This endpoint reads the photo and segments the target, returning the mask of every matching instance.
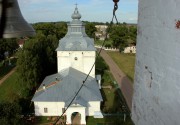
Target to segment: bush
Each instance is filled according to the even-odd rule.
[[[0,105],[0,123],[4,125],[15,125],[20,124],[20,120],[21,108],[18,104],[17,102],[10,103],[8,102],[1,102]]]
[[[111,44],[106,44],[105,47],[109,47],[108,48],[112,47]]]
[[[109,68],[109,67],[105,62],[102,57],[97,57],[96,60],[96,73],[99,74],[103,75],[105,70],[108,70]]]

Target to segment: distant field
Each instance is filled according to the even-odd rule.
[[[135,68],[134,70],[135,66],[135,54],[127,54],[116,52],[111,52],[109,51],[107,52],[116,63],[123,72],[129,77],[132,82],[134,81],[134,76]]]

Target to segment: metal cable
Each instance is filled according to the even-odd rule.
[[[95,65],[96,61],[95,59],[95,61],[89,72],[84,80],[82,85],[80,87],[71,101],[67,107],[55,122],[53,125],[57,125],[56,124],[59,120],[61,118],[71,105],[79,93],[82,88],[85,84],[85,83],[87,80],[91,72]],[[118,23],[118,19],[117,21],[116,14],[115,13],[118,8],[117,2],[115,2],[113,12],[113,17],[109,27],[109,30],[112,26],[113,18],[115,17],[117,25]],[[106,41],[108,33],[106,32],[105,38],[101,47],[96,57],[96,58],[99,57],[102,50]]]

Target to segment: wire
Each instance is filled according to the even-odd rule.
[[[87,80],[91,72],[95,65],[96,61],[96,59],[90,70],[83,82],[83,83],[80,87],[78,91],[77,91],[75,95],[67,107],[55,122],[53,125],[57,125],[56,124],[59,120],[61,118],[71,105],[79,93],[82,88],[85,84],[85,83]],[[113,17],[109,27],[109,30],[112,26],[113,18],[115,17],[117,25],[118,23],[118,19],[117,21],[116,14],[115,13],[118,8],[117,3],[115,3],[113,11]],[[96,57],[99,57],[102,50],[106,41],[108,33],[106,32],[105,38],[101,47]]]

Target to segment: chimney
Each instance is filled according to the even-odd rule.
[[[46,90],[46,87],[44,83],[43,86],[43,90]]]

